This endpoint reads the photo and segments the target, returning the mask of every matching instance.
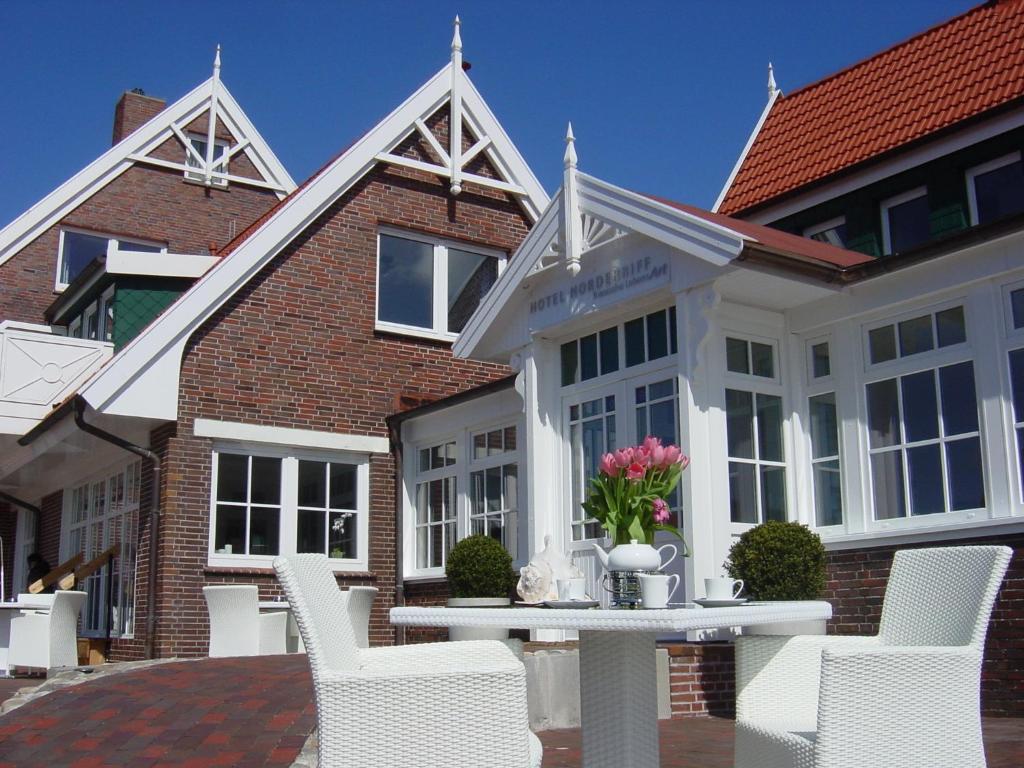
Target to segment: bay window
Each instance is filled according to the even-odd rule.
[[[463,245],[409,233],[381,232],[378,239],[376,327],[381,330],[450,339],[460,332],[496,279],[504,265],[505,255],[501,252],[472,245]]]
[[[250,448],[226,443],[214,451],[211,495],[210,564],[221,566],[269,566],[275,556],[298,553],[327,554],[336,570],[365,570],[368,566],[368,544],[369,470],[367,457],[344,454],[315,454],[286,449]]]

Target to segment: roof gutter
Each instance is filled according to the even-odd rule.
[[[80,396],[76,395],[70,402],[74,402],[74,421],[79,429],[103,441],[107,442],[145,459],[151,463],[153,475],[152,486],[152,496],[149,515],[150,543],[147,591],[147,624],[145,644],[145,658],[154,658],[156,619],[156,579],[158,558],[157,551],[157,537],[159,521],[159,509],[161,470],[161,459],[155,452],[137,445],[123,438],[103,430],[85,421],[84,415],[87,402]]]

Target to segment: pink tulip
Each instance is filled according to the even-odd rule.
[[[671,515],[670,509],[667,504],[663,499],[657,498],[652,502],[653,510],[653,518],[656,523],[663,523],[668,521]]]
[[[656,445],[651,451],[650,457],[652,466],[658,469],[665,469],[668,465],[665,460],[666,448],[660,445]]]
[[[644,440],[642,444],[647,451],[652,452],[656,447],[661,446],[661,440],[656,437],[648,435]]]
[[[650,451],[645,447],[641,445],[631,449],[633,450],[634,462],[638,463],[645,467],[649,466],[651,462],[650,459]]]
[[[632,449],[619,449],[614,452],[613,457],[616,466],[621,469],[627,468],[633,461],[633,454]]]
[[[670,445],[665,448],[665,453],[663,459],[665,468],[678,462],[682,454],[678,446]]]
[[[626,476],[629,480],[636,481],[642,480],[645,474],[645,466],[634,461],[627,469]]]
[[[686,455],[680,455],[678,462],[680,466],[681,470],[685,470],[690,462],[690,458]]]
[[[614,456],[610,453],[606,453],[601,457],[600,464],[600,472],[606,476],[615,477],[618,473],[618,468],[615,462]]]

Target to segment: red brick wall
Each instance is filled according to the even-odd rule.
[[[125,137],[129,135],[165,108],[165,100],[141,94],[127,91],[122,94],[115,108],[112,138],[112,145],[117,143]]]
[[[735,676],[734,645],[725,642],[668,644],[671,709],[673,718],[709,715],[732,717],[735,713]]]
[[[1008,574],[995,604],[987,638],[982,678],[982,709],[984,714],[994,716],[1024,716],[1024,559],[1021,555],[1024,533],[1007,536],[978,538],[966,541],[935,542],[916,546],[937,546],[963,544],[996,544],[1014,547],[1015,553]],[[878,630],[883,596],[894,552],[913,545],[901,545],[829,552],[828,561],[829,579],[824,598],[833,604],[834,615],[829,624],[829,632],[839,634],[875,634]]]
[[[58,491],[42,498],[40,506],[42,513],[39,520],[39,530],[37,536],[37,552],[55,568],[59,563],[61,529],[63,506],[63,491]]]
[[[171,253],[204,253],[213,242],[219,248],[276,203],[278,198],[270,191],[233,183],[226,189],[210,188],[184,181],[183,172],[135,164],[64,217],[61,224],[117,235],[130,236],[166,243]],[[44,232],[0,267],[0,321],[10,319],[42,323],[44,310],[54,299],[60,225],[55,225]],[[183,163],[184,151],[177,139],[169,139],[151,154],[157,157]],[[230,173],[248,177],[258,176],[248,159],[237,155],[231,161]],[[205,133],[206,119],[202,117],[189,127]]]
[[[404,601],[406,606],[444,606],[449,596],[447,580],[443,579],[434,579],[426,581],[404,582]],[[433,642],[447,640],[448,632],[446,628],[421,627],[414,627],[410,626],[402,629],[404,633],[404,642],[409,643]]]
[[[3,556],[2,563],[4,578],[5,593],[0,596],[0,600],[6,600],[14,593],[15,587],[13,583],[16,547],[15,540],[19,509],[4,502],[0,502],[0,538],[3,542]]]
[[[386,419],[401,392],[413,391],[425,396],[442,397],[508,374],[503,366],[452,360],[449,344],[374,332],[374,301],[378,226],[387,224],[467,242],[485,244],[512,252],[527,232],[528,222],[517,204],[503,195],[470,187],[454,199],[434,176],[379,166],[338,200],[194,334],[187,347],[182,365],[177,436],[169,441],[161,540],[158,644],[161,656],[205,654],[208,628],[201,588],[204,584],[229,582],[258,583],[266,597],[277,592],[271,573],[207,568],[212,441],[192,436],[193,421],[201,417],[265,425],[387,437]],[[378,455],[370,461],[370,572],[341,578],[340,584],[373,584],[381,590],[371,621],[371,642],[393,643],[394,631],[387,621],[387,610],[394,604],[395,562],[395,496],[393,459]]]

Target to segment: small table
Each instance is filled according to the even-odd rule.
[[[831,604],[821,601],[752,603],[734,607],[643,610],[499,608],[397,607],[390,610],[390,619],[395,625],[445,627],[460,626],[497,626],[515,629],[579,630],[580,650],[581,712],[584,768],[656,768],[659,764],[655,638],[660,633],[752,626],[781,622],[827,619],[832,616]]]
[[[11,602],[0,602],[0,676],[6,677],[10,676],[10,668],[8,664],[8,654],[10,643],[10,623],[16,612],[28,610],[49,611],[52,605],[47,602],[13,601]]]
[[[294,616],[290,610],[290,604],[286,601],[259,601],[258,605],[260,612],[281,611],[288,611],[288,621],[286,645],[287,653],[304,652],[304,648]]]

